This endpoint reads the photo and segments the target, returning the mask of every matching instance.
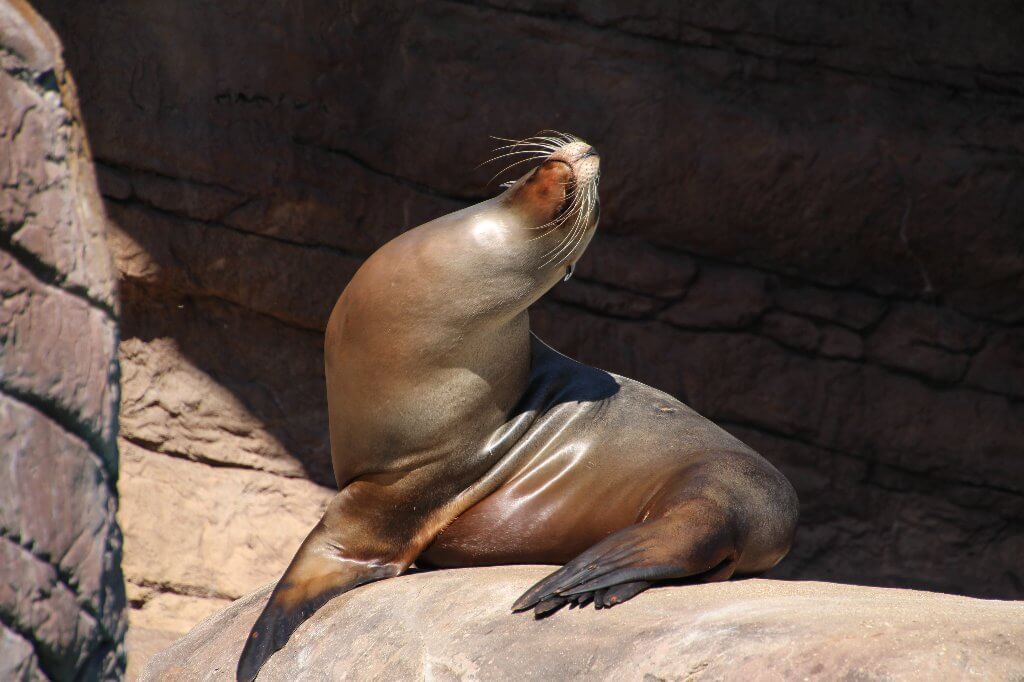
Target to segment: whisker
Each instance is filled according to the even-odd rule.
[[[537,150],[522,150],[520,151],[514,151],[505,153],[491,158],[479,164],[476,168],[479,168],[489,163],[512,156],[526,154],[533,154],[536,158],[547,157],[548,155]]]
[[[576,215],[572,227],[564,239],[551,251],[544,255],[549,256],[540,267],[545,267],[559,258],[563,253],[571,254],[582,241],[586,234],[589,219],[594,207],[595,185],[588,184],[583,201]]]
[[[583,209],[586,202],[586,195],[581,195],[580,201],[575,201],[570,212],[573,216],[573,222],[569,231],[563,239],[553,248],[544,254],[545,257],[558,252],[565,243],[571,238],[580,222],[581,215],[583,214]]]
[[[564,141],[555,138],[539,137],[535,137],[520,139],[507,138],[496,136],[489,136],[493,139],[521,145],[526,144],[534,144],[551,146],[557,149],[564,145]]]
[[[561,142],[563,146],[567,143],[572,143],[578,141],[578,138],[556,130],[548,129],[546,130],[540,131],[536,137],[539,137],[541,133],[551,133],[555,135],[557,139]]]
[[[584,205],[587,201],[588,194],[584,193],[578,196],[578,201],[574,201],[573,204],[565,214],[566,218],[570,215],[574,215],[574,220],[571,228],[559,243],[559,244],[541,256],[544,257],[551,255],[554,251],[556,257],[564,249],[564,245],[572,240],[581,222]],[[541,267],[547,265],[551,259],[544,261]],[[585,225],[585,218],[582,223]]]
[[[566,141],[564,139],[556,137],[540,136],[535,136],[524,140],[527,142],[531,142],[539,144],[549,144],[557,149],[560,149],[566,145]]]
[[[539,156],[534,156],[521,159],[510,164],[498,172],[488,181],[488,185],[492,182],[503,173],[516,166],[520,164],[528,162],[533,161],[540,158],[546,158],[546,155]]]
[[[492,151],[496,152],[508,149],[525,149],[542,150],[552,152],[557,151],[556,148],[538,143],[523,143],[521,144],[516,144],[506,145],[494,148]]]

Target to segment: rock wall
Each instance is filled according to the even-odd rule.
[[[121,570],[121,537],[116,521],[118,375],[116,274],[104,237],[106,223],[79,114],[74,84],[63,63],[61,45],[49,27],[21,0],[0,0],[0,465],[0,680],[114,679],[124,672],[125,591]]]
[[[123,287],[122,517],[133,624],[167,640],[197,617],[277,576],[328,497],[331,483],[321,361],[321,331],[334,300],[363,258],[402,230],[490,195],[489,135],[524,136],[551,127],[577,132],[601,149],[603,164],[601,230],[573,280],[556,288],[533,315],[537,332],[563,352],[672,392],[756,447],[780,466],[797,486],[804,506],[797,546],[773,575],[926,588],[979,596],[1024,597],[1024,236],[1024,16],[1012,0],[971,7],[947,0],[828,8],[812,2],[351,2],[332,1],[176,3],[118,0],[97,4],[39,1],[62,35],[81,84],[85,116],[97,155]]]

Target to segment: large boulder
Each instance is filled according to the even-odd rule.
[[[539,622],[528,614],[510,614],[509,606],[519,594],[550,571],[550,567],[521,566],[423,572],[365,586],[333,600],[296,631],[289,643],[269,660],[258,678],[262,682],[302,680],[536,680],[599,679],[615,680],[886,679],[1019,679],[1024,673],[1024,604],[897,589],[873,588],[814,582],[787,582],[758,579],[720,583],[656,588],[610,610],[563,610]],[[268,597],[269,587],[240,600],[205,621],[170,648],[154,657],[143,672],[142,680],[197,681],[231,680],[246,634]]]
[[[121,537],[116,522],[118,376],[116,279],[105,239],[106,221],[82,127],[74,85],[63,63],[61,43],[46,24],[21,0],[0,0],[0,680],[116,679],[124,672],[125,591],[120,567]]]

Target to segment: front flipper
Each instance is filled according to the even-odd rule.
[[[613,533],[532,587],[514,603],[513,612],[533,609],[540,618],[568,603],[584,604],[592,599],[596,608],[605,608],[626,601],[644,590],[656,581],[698,576],[704,581],[726,580],[735,569],[738,554],[734,534],[724,519],[698,500],[685,507],[659,518],[634,525]]]
[[[332,598],[363,584],[398,575],[407,567],[399,564],[383,564],[350,560],[338,554],[329,541],[319,532],[319,525],[307,538],[272,593],[269,601],[252,628],[238,663],[236,679],[242,682],[252,682],[268,658],[284,645],[295,630],[317,610]]]
[[[236,672],[236,679],[241,682],[252,682],[269,657],[284,645],[297,627],[330,599],[363,584],[398,575],[405,571],[422,548],[425,535],[414,532],[423,524],[419,517],[396,513],[367,515],[364,510],[386,508],[374,494],[373,499],[357,485],[344,489],[330,503],[322,519],[307,537],[273,591],[267,604],[254,625],[244,646]]]

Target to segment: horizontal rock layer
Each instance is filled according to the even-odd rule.
[[[287,645],[267,661],[259,680],[324,680],[435,679],[449,680],[594,679],[638,680],[863,679],[908,680],[933,679],[1015,679],[1024,673],[1024,605],[905,590],[846,586],[827,583],[748,580],[728,583],[655,588],[613,609],[564,609],[539,622],[530,614],[512,614],[508,608],[518,595],[552,569],[534,566],[454,570],[418,574],[366,585],[332,601],[297,630]],[[150,661],[141,679],[168,682],[231,680],[248,631],[266,600],[270,589],[263,589],[204,621],[190,634]]]

